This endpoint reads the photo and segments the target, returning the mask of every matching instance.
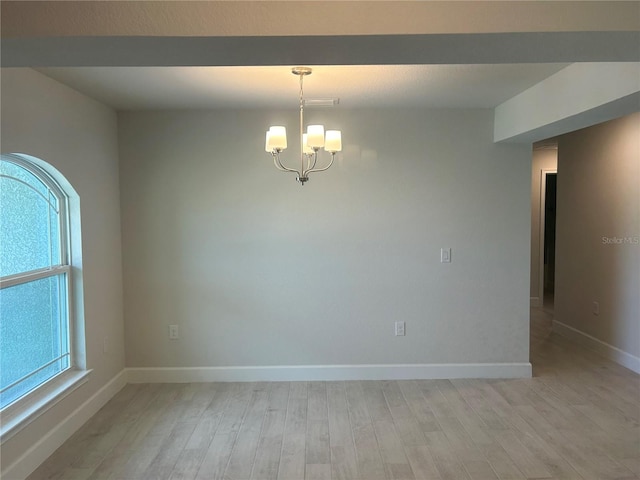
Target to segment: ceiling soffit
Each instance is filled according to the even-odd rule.
[[[120,36],[217,37],[270,36],[454,34],[538,32],[640,31],[640,3],[627,1],[452,1],[212,1],[10,1],[2,0],[1,33],[3,38],[80,36],[89,37]]]

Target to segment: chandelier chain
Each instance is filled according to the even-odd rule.
[[[304,177],[305,175],[304,171],[305,169],[305,158],[303,141],[304,121],[304,110],[303,87],[303,81],[305,74],[299,75],[300,89],[299,97],[300,111],[299,119],[300,127],[299,125],[300,137],[300,161],[301,167],[300,169],[301,175],[299,176]],[[307,160],[307,167],[309,166]]]
[[[300,87],[299,96],[300,106],[302,110],[304,102],[303,99],[303,83],[304,75],[299,75],[299,81]]]

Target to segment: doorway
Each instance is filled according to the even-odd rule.
[[[544,309],[553,311],[554,307],[555,277],[555,254],[556,232],[556,207],[557,185],[557,170],[543,170],[541,181],[541,227],[541,239],[540,243],[542,251],[540,257],[542,265],[540,270],[541,274],[540,285],[541,304]]]

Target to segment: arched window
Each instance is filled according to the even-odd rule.
[[[19,156],[3,155],[0,159],[0,409],[4,409],[44,383],[72,367],[74,363],[72,352],[72,324],[69,313],[70,308],[69,215],[67,197],[56,181],[43,169]]]

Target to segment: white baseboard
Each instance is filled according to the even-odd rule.
[[[279,381],[319,381],[429,379],[479,378],[528,378],[532,376],[532,368],[529,362],[517,363],[453,364],[409,364],[387,365],[327,365],[293,366],[199,367],[171,368],[126,368],[128,383],[171,383],[216,382]]]
[[[123,369],[72,413],[59,423],[12,464],[2,471],[1,478],[8,480],[23,479],[27,477],[74,433],[127,384],[126,370]]]
[[[530,297],[530,307],[541,307],[542,305],[539,297]]]
[[[553,320],[553,331],[603,356],[608,359],[613,361],[637,373],[640,373],[640,358],[626,352],[616,347],[606,343],[598,339],[559,321]]]

